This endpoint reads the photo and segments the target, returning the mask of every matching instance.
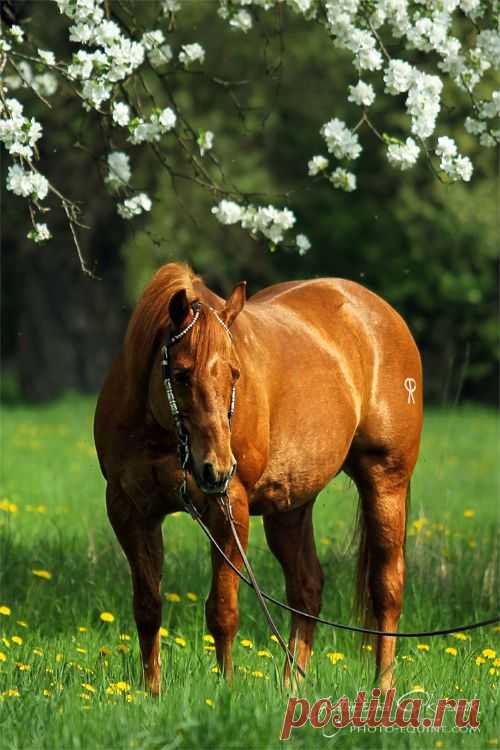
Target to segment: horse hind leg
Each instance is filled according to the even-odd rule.
[[[397,630],[402,607],[405,572],[404,548],[406,532],[406,510],[410,477],[403,465],[387,456],[365,456],[354,473],[361,500],[361,539],[358,566],[358,599],[365,604],[365,611],[370,604],[375,620],[376,629],[393,632]],[[394,684],[393,668],[397,638],[378,636],[376,651],[376,681],[384,692]]]
[[[321,608],[321,600],[324,581],[324,575],[316,552],[312,520],[313,501],[309,505],[284,513],[277,513],[263,517],[266,536],[270,549],[281,564],[285,578],[288,605],[317,616]],[[315,623],[310,619],[292,614],[289,644],[289,649],[294,655],[299,666],[305,671],[310,658],[313,642]],[[285,663],[284,680],[285,687],[289,686],[291,679],[291,669],[288,658]]]

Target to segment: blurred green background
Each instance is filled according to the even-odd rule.
[[[3,192],[2,354],[4,400],[49,400],[68,390],[95,393],[115,352],[119,349],[130,311],[145,282],[159,265],[171,259],[186,259],[214,290],[225,295],[242,277],[248,281],[250,294],[279,280],[329,275],[356,279],[384,297],[406,318],[423,354],[427,400],[443,404],[465,399],[495,403],[498,389],[497,286],[499,222],[498,150],[481,150],[463,128],[467,102],[446,88],[438,135],[451,135],[476,164],[472,183],[448,186],[436,180],[425,160],[407,174],[389,167],[382,144],[367,130],[362,130],[363,153],[356,167],[359,190],[348,195],[307,177],[307,160],[325,149],[318,129],[333,116],[355,125],[360,112],[347,101],[347,87],[357,79],[349,59],[333,47],[321,27],[302,22],[284,9],[271,13],[260,12],[253,30],[246,35],[232,31],[216,14],[215,2],[186,2],[174,28],[168,32],[165,19],[157,25],[158,2],[110,2],[111,11],[139,36],[146,27],[162,27],[176,54],[183,43],[198,41],[206,48],[206,76],[193,72],[166,72],[177,102],[197,129],[211,129],[227,181],[248,192],[288,194],[287,202],[300,219],[296,229],[310,236],[313,247],[305,258],[284,249],[271,254],[265,243],[251,240],[242,230],[220,226],[209,212],[219,197],[186,180],[174,184],[147,146],[130,148],[134,185],[156,198],[151,214],[127,224],[116,214],[116,198],[107,193],[101,181],[108,146],[126,150],[123,134],[99,125],[93,113],[85,113],[67,89],[59,88],[50,111],[25,88],[19,95],[28,110],[45,124],[40,167],[63,193],[82,203],[82,220],[90,229],[81,233],[82,250],[101,281],[83,276],[62,211],[55,206],[46,218],[55,238],[43,247],[33,245],[24,238],[29,228],[25,201]],[[64,23],[53,5],[26,0],[17,4],[21,20],[31,19],[30,28],[40,48],[52,48],[68,59],[71,52]],[[378,128],[395,136],[407,135],[404,100],[384,97],[379,87],[371,117]],[[160,107],[169,104],[162,81],[151,73],[146,76]],[[188,171],[174,144],[166,139],[164,154],[171,166]],[[214,176],[221,178],[216,165],[211,166]],[[221,85],[222,78],[238,85]]]

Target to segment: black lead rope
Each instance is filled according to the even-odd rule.
[[[197,510],[192,505],[187,507],[188,511],[197,522],[205,534],[225,561],[244,583],[259,592],[262,598],[293,614],[339,629],[373,635],[392,637],[404,637],[408,638],[437,636],[460,632],[486,626],[500,622],[500,616],[495,617],[469,624],[450,628],[431,631],[399,632],[384,631],[352,625],[348,625],[316,616],[293,607],[282,602],[259,588],[253,572],[250,580],[243,575],[224,552],[202,520]],[[241,556],[241,543],[227,510],[226,515]],[[248,571],[250,564],[243,553],[242,558]]]

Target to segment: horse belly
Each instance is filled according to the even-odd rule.
[[[251,502],[264,513],[274,510],[287,510],[301,505],[313,499],[342,468],[357,427],[358,416],[353,397],[338,378],[317,383],[298,379],[278,412],[274,413],[271,426],[269,460],[265,469],[252,493]]]

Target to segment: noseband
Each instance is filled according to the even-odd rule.
[[[180,340],[196,325],[200,316],[202,303],[196,300],[191,306],[194,315],[189,324],[179,332],[165,339],[162,349],[162,358],[161,362],[163,383],[170,410],[174,421],[178,442],[177,450],[184,476],[179,491],[180,496],[186,509],[191,511],[187,490],[187,475],[191,463],[190,437],[180,413],[173,388],[169,354],[170,348]],[[230,430],[236,402],[236,384],[232,385],[230,404],[228,412],[229,430]],[[232,338],[230,331],[215,309],[207,304],[207,309],[211,311],[228,335]],[[221,492],[225,492],[234,473],[235,465],[231,474],[228,478],[225,486]]]

